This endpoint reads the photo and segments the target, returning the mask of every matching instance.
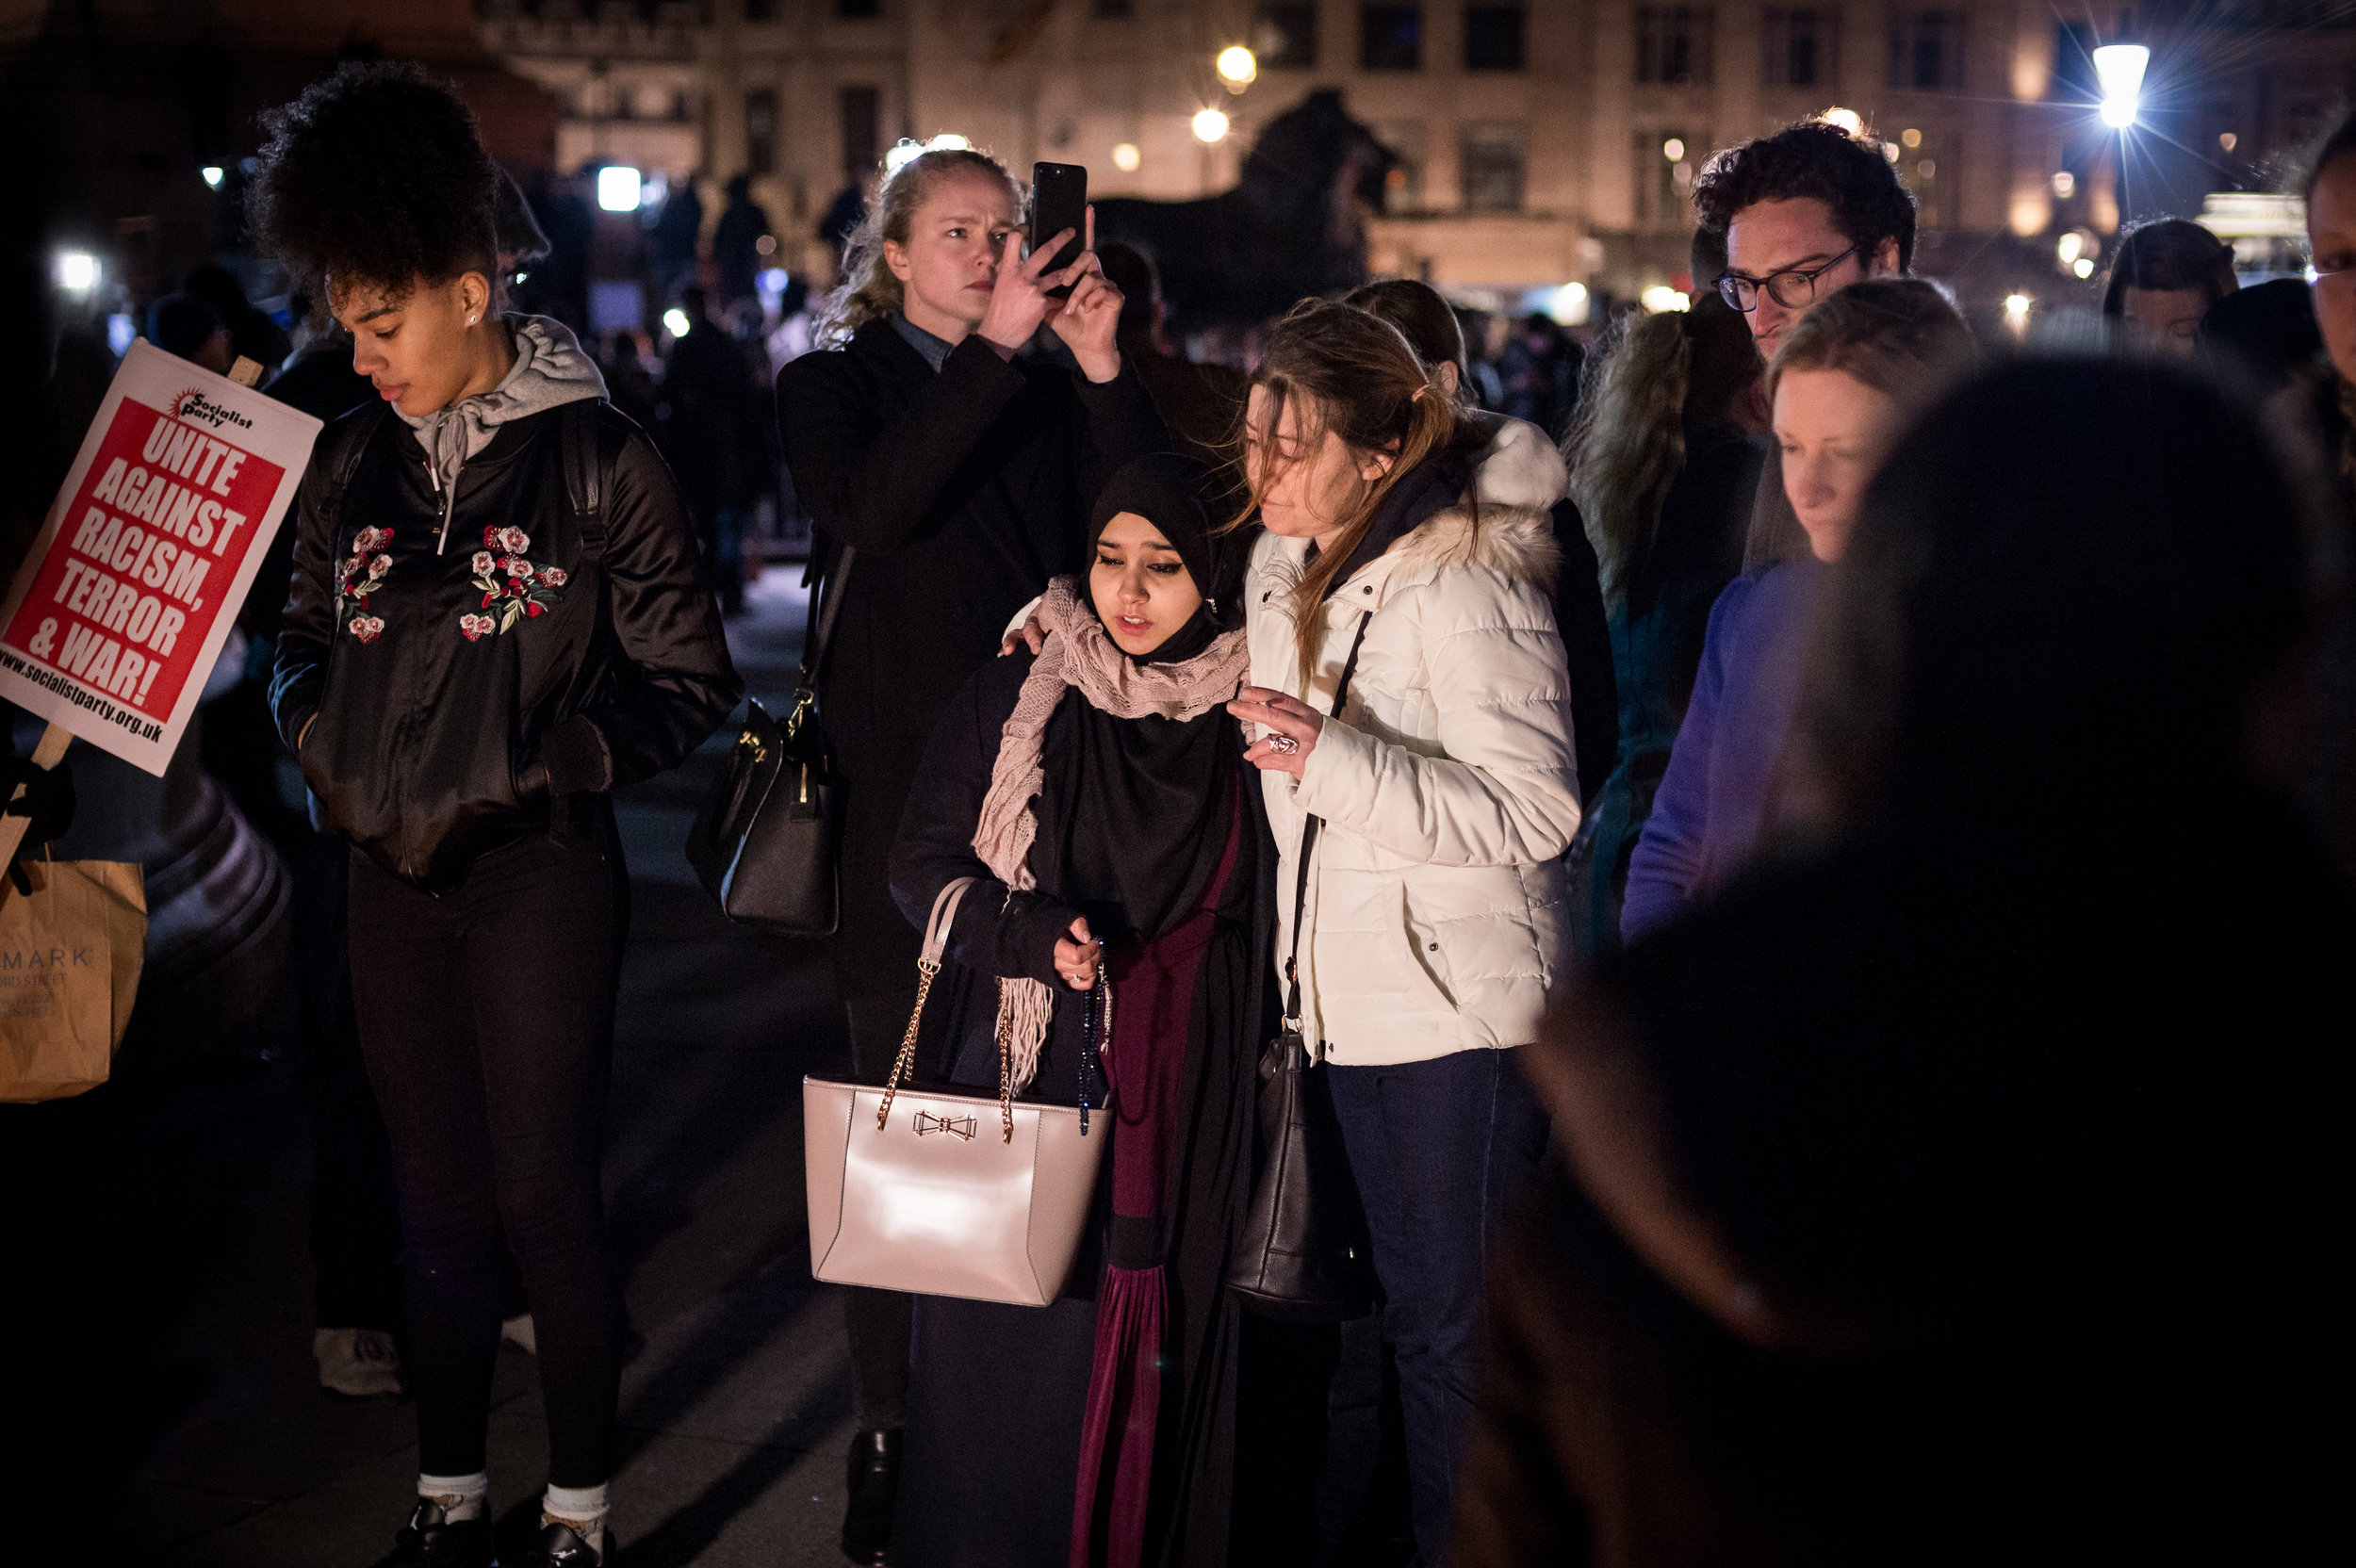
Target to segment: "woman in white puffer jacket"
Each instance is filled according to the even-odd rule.
[[[1279,851],[1280,947],[1290,947],[1305,819],[1316,817],[1299,943],[1301,1025],[1323,1064],[1366,1213],[1402,1389],[1415,1530],[1424,1561],[1443,1561],[1458,1442],[1472,1396],[1484,1241],[1544,1151],[1545,1124],[1513,1062],[1513,1049],[1533,1040],[1548,989],[1569,959],[1562,855],[1579,825],[1567,670],[1552,611],[1556,546],[1544,512],[1481,503],[1471,492],[1471,460],[1485,439],[1433,388],[1405,340],[1386,322],[1348,305],[1307,302],[1273,329],[1250,395],[1245,459],[1261,523],[1246,593],[1253,680],[1230,710],[1259,727],[1246,758],[1259,766]]]

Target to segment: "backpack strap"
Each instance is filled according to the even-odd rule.
[[[332,449],[319,455],[323,479],[319,506],[332,540],[346,492],[375,434],[386,417],[387,404],[374,400],[343,422]]]
[[[563,459],[567,491],[581,541],[580,568],[600,569],[608,544],[607,512],[612,485],[612,470],[597,439],[597,420],[607,402],[602,399],[582,400],[564,405],[562,411]]]

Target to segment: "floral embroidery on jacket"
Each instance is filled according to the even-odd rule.
[[[484,528],[482,547],[472,555],[473,581],[483,595],[478,612],[463,613],[458,620],[461,632],[469,641],[506,632],[523,619],[541,616],[555,604],[556,591],[566,585],[567,574],[559,567],[537,565],[525,557],[532,545],[530,534],[516,526]]]
[[[374,642],[384,630],[384,617],[371,612],[367,599],[390,571],[392,558],[384,552],[394,535],[389,528],[368,528],[358,531],[352,541],[353,553],[342,563],[337,571],[337,607],[343,627],[361,643]]]

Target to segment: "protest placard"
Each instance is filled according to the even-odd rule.
[[[152,773],[164,775],[264,555],[295,494],[322,422],[139,340],[130,346],[41,532],[0,609],[0,696]]]

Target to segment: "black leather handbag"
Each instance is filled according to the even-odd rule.
[[[1311,1063],[1303,1033],[1298,959],[1312,854],[1321,821],[1310,815],[1303,824],[1297,866],[1295,908],[1286,972],[1287,993],[1283,1026],[1260,1062],[1259,1128],[1264,1154],[1227,1283],[1248,1309],[1267,1317],[1294,1322],[1342,1322],[1363,1317],[1374,1309],[1377,1293],[1366,1227],[1340,1128],[1323,1077]],[[1339,714],[1371,614],[1362,618],[1335,691],[1332,712]]]
[[[818,939],[834,934],[839,921],[839,850],[844,789],[833,764],[817,700],[817,686],[837,622],[853,552],[844,546],[832,571],[822,575],[792,709],[780,726],[758,701],[747,700],[745,719],[720,783],[696,817],[685,849],[690,865],[730,920],[778,935]]]

